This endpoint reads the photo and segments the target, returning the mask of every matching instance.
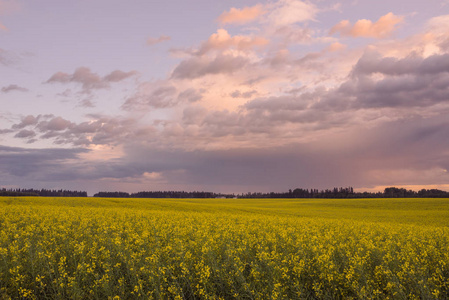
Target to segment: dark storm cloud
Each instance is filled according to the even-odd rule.
[[[449,72],[449,54],[436,54],[425,58],[417,56],[411,56],[401,59],[389,57],[382,57],[378,54],[374,52],[367,52],[361,57],[356,65],[355,65],[353,73],[356,75],[379,73],[387,75],[424,74],[435,74]]]
[[[246,191],[285,191],[290,188],[302,187],[307,188],[327,188],[337,186],[365,186],[387,184],[402,184],[443,183],[449,179],[447,174],[442,171],[449,168],[449,155],[446,151],[449,147],[449,121],[444,117],[429,119],[417,118],[391,122],[370,129],[358,128],[334,134],[328,134],[312,142],[291,144],[286,146],[272,146],[268,144],[263,147],[252,147],[217,150],[198,150],[192,151],[155,147],[143,140],[131,139],[124,147],[124,155],[120,158],[105,160],[84,160],[78,155],[90,152],[85,149],[26,149],[0,146],[1,176],[20,176],[24,185],[31,180],[71,182],[78,180],[88,180],[92,181],[115,178],[123,180],[132,178],[136,181],[140,180],[145,173],[158,173],[167,182],[167,186],[183,186],[208,190],[241,192]],[[422,174],[419,178],[395,178],[395,182],[387,175],[398,170]],[[81,132],[96,131],[98,125],[85,124],[77,127]],[[428,175],[428,170],[436,170],[436,175]]]
[[[86,153],[88,150],[80,149],[30,149],[15,147],[0,146],[0,161],[2,162],[1,173],[8,175],[19,176],[24,176],[25,181],[27,176],[38,177],[45,181],[46,178],[63,167],[67,160],[76,159],[80,153]]]
[[[449,146],[449,122],[441,117],[433,120],[417,118],[412,120],[391,122],[372,129],[358,129],[326,136],[311,143],[274,147],[252,147],[237,149],[206,151],[156,151],[141,145],[128,146],[126,152],[129,163],[141,163],[139,170],[149,172],[160,172],[173,184],[186,183],[196,186],[233,186],[240,191],[247,186],[259,186],[266,191],[275,190],[283,190],[296,187],[309,187],[324,188],[336,186],[368,186],[372,184],[391,184],[391,178],[386,176],[390,171],[407,170],[422,174],[421,178],[412,180],[408,178],[398,178],[396,184],[419,184],[423,182],[430,183],[437,181],[442,184],[449,177],[441,172],[441,178],[426,178],[423,171],[437,169],[447,169],[449,165],[449,155],[446,150]],[[385,175],[385,179],[374,177],[372,170]],[[183,172],[173,172],[180,169]]]
[[[265,98],[257,98],[247,103],[243,106],[249,113],[247,117],[256,117],[264,119],[268,122],[275,120],[290,122],[302,122],[330,120],[335,118],[334,113],[344,113],[355,112],[361,109],[401,108],[419,107],[424,108],[449,101],[449,54],[434,55],[426,58],[413,56],[402,59],[383,57],[374,52],[367,52],[358,61],[348,79],[339,86],[334,88],[317,88],[311,92],[304,92]],[[374,74],[381,74],[382,78],[375,78]]]
[[[449,54],[434,55],[426,58],[413,56],[402,59],[383,57],[376,53],[369,52],[360,58],[354,68],[350,79],[339,87],[329,92],[317,106],[321,108],[349,109],[395,107],[428,107],[443,102],[447,102],[449,98]],[[384,77],[380,79],[372,78],[372,74],[380,74]]]

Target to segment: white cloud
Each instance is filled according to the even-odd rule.
[[[269,12],[267,18],[270,23],[271,24],[276,27],[281,27],[297,23],[316,20],[315,18],[319,10],[315,5],[309,2],[300,1],[296,0],[280,0],[273,4],[266,5]]]

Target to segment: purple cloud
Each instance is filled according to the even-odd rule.
[[[219,55],[211,60],[207,58],[203,57],[192,57],[188,59],[183,61],[177,66],[173,72],[171,77],[175,79],[192,79],[203,76],[223,73],[226,74],[230,74],[243,68],[249,63],[248,59],[243,57],[237,56],[223,55]]]
[[[137,71],[124,72],[119,70],[116,70],[105,76],[101,78],[98,74],[91,72],[90,68],[84,67],[79,67],[73,74],[69,74],[62,72],[58,72],[52,75],[45,83],[68,83],[72,82],[81,84],[83,91],[88,92],[94,89],[102,89],[110,87],[110,82],[117,82],[122,81],[130,77],[138,74]]]
[[[147,39],[147,45],[151,45],[150,46],[161,43],[165,41],[169,41],[171,38],[170,36],[162,35],[161,36],[157,38],[153,38],[151,37]]]
[[[0,88],[3,93],[8,93],[12,91],[26,92],[29,91],[29,90],[23,87],[21,87],[15,84],[11,84],[11,85]]]
[[[30,130],[29,130],[24,129],[20,131],[13,137],[20,138],[31,138],[36,136],[36,133],[34,131]]]

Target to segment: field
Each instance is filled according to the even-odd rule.
[[[449,199],[356,199],[352,200],[310,199],[137,199],[2,197],[0,201],[0,299],[277,299],[449,299]]]

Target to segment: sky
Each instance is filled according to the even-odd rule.
[[[58,1],[0,0],[0,187],[85,190],[91,195],[100,191],[123,191],[174,190],[234,193],[281,191],[297,188],[327,188],[352,186],[359,191],[378,191],[390,185],[409,189],[436,188],[449,192],[449,0],[412,1],[322,0],[221,1],[199,0],[136,1],[98,0]]]

